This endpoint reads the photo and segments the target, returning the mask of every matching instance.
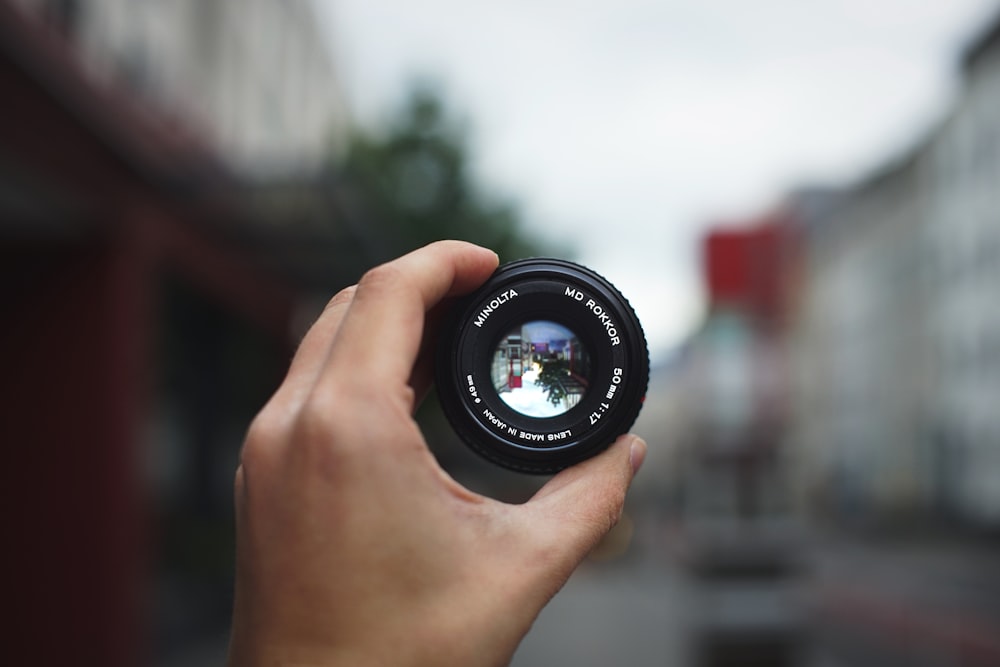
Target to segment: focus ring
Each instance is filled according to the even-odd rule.
[[[478,291],[459,301],[448,316],[439,344],[435,374],[444,413],[461,439],[484,458],[521,472],[552,473],[599,453],[630,428],[639,414],[648,383],[649,360],[645,337],[631,304],[610,282],[589,269],[565,260],[536,258],[503,265]]]

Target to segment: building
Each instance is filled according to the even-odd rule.
[[[912,151],[850,188],[836,207],[808,217],[804,225],[806,269],[794,328],[796,383],[792,441],[802,502],[848,519],[887,520],[940,516],[979,526],[997,526],[1000,516],[1000,418],[994,406],[1000,391],[1000,322],[994,305],[1000,285],[1000,114],[1000,24],[995,25],[969,47],[962,66],[963,89],[950,116]]]
[[[927,372],[924,361],[926,314],[920,235],[924,206],[919,185],[921,161],[918,153],[890,166],[849,191],[836,207],[806,224],[805,265],[796,321],[792,328],[795,388],[790,455],[798,461],[796,478],[803,503],[809,494],[819,494],[845,515],[875,511],[909,511],[926,499],[926,450]]]
[[[997,664],[1000,657],[1000,616],[995,538],[1000,525],[1000,310],[1000,47],[1000,20],[971,43],[961,64],[963,86],[950,115],[910,150],[838,193],[793,192],[781,211],[800,252],[775,256],[757,241],[768,237],[753,226],[713,232],[706,241],[706,285],[712,307],[701,330],[688,341],[677,382],[678,483],[682,488],[680,514],[688,533],[683,552],[705,563],[708,539],[690,540],[699,519],[716,531],[716,561],[727,566],[783,562],[798,548],[803,576],[797,599],[808,602],[790,615],[807,628],[808,664]],[[762,532],[770,507],[780,508],[785,487],[811,528],[807,542],[773,538],[782,531]],[[758,380],[775,356],[760,347],[761,335],[782,351],[778,419],[769,420],[760,399],[769,394]],[[737,539],[718,540],[720,524]],[[734,664],[747,660],[743,646]]]
[[[790,510],[788,460],[786,453],[789,407],[788,327],[794,274],[797,270],[798,246],[792,208],[782,207],[772,213],[712,228],[702,241],[702,267],[709,308],[702,326],[690,339],[673,377],[679,384],[674,463],[679,527],[673,538],[684,566],[698,586],[690,620],[695,664],[792,664],[804,620],[794,595],[795,575],[801,558],[800,533]]]
[[[924,228],[923,243],[928,286],[927,353],[936,387],[929,408],[929,434],[936,470],[936,496],[949,511],[972,521],[1000,526],[1000,412],[995,408],[1000,391],[1000,313],[995,306],[1000,289],[1000,76],[1000,20],[969,46],[963,61],[963,90],[950,116],[930,139],[922,184],[929,206]]]
[[[0,476],[3,522],[9,543],[4,562],[4,598],[15,613],[5,629],[4,664],[184,664],[193,645],[227,631],[232,581],[231,484],[245,427],[281,379],[300,330],[303,305],[356,279],[367,259],[317,166],[320,118],[336,120],[343,103],[307,102],[302,89],[323,80],[333,65],[315,60],[303,79],[288,76],[290,100],[278,100],[283,74],[260,69],[273,53],[286,53],[286,66],[319,57],[319,37],[303,3],[234,3],[0,0],[0,269],[5,324],[0,330],[0,438],[6,458]],[[253,26],[253,40],[234,29]],[[260,180],[281,175],[277,185]]]
[[[349,122],[346,101],[335,67],[330,45],[310,0],[217,0],[210,2],[190,0],[14,0],[26,11],[44,19],[74,44],[88,75],[118,85],[177,124],[179,129],[202,137],[239,175],[263,180],[315,172],[331,154],[345,147]]]

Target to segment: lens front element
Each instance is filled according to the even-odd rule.
[[[588,351],[573,331],[557,323],[541,320],[532,320],[509,330],[496,346],[493,354],[491,377],[494,388],[503,402],[518,413],[531,417],[542,418],[554,417],[563,414],[578,404],[589,387],[590,361]]]

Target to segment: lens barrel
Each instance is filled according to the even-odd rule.
[[[535,258],[513,262],[500,267],[480,289],[459,301],[450,312],[438,344],[435,378],[443,410],[458,435],[473,450],[494,463],[521,472],[550,474],[601,452],[631,427],[640,412],[648,383],[649,366],[647,345],[640,323],[629,303],[611,283],[591,270],[569,261],[547,258]]]

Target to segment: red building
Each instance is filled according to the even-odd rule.
[[[758,324],[780,325],[787,315],[796,272],[795,230],[790,213],[780,212],[736,226],[723,225],[713,228],[705,237],[703,247],[704,280],[711,307],[734,308],[753,318]]]
[[[259,220],[267,211],[259,192],[242,189],[207,147],[174,121],[167,121],[120,89],[92,80],[61,33],[23,14],[16,5],[0,0],[0,286],[4,321],[0,333],[0,441],[4,458],[0,471],[4,534],[3,598],[8,611],[0,662],[11,665],[129,665],[146,662],[151,652],[192,630],[182,626],[226,618],[230,549],[226,540],[231,480],[244,425],[279,380],[294,343],[290,336],[300,299],[309,292],[328,293],[357,275],[364,257],[335,232],[307,232],[291,223],[280,230]],[[284,195],[280,186],[267,193],[267,203]],[[316,188],[305,193],[326,207]],[[211,586],[223,595],[197,597]],[[161,592],[181,605],[161,604]]]

